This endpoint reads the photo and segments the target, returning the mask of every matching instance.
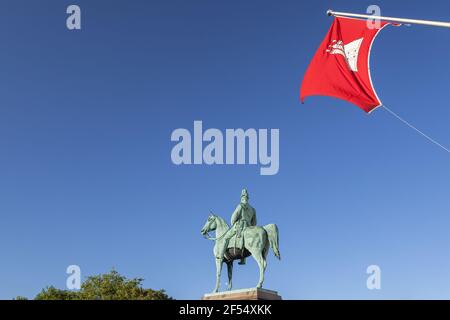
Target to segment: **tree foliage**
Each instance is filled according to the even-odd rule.
[[[82,284],[79,291],[71,291],[58,289],[52,286],[44,288],[35,298],[35,300],[167,300],[172,298],[167,295],[164,290],[158,290],[146,289],[142,287],[143,278],[138,278],[128,279],[124,276],[120,275],[117,271],[113,270],[108,273],[88,277]]]

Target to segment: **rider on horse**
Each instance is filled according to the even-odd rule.
[[[247,190],[243,189],[241,193],[241,200],[233,213],[231,218],[231,222],[232,226],[230,230],[225,236],[227,246],[229,241],[233,236],[236,236],[236,239],[235,243],[239,241],[240,246],[243,250],[243,241],[242,237],[244,229],[250,226],[256,226],[256,211],[248,202],[249,196]],[[239,263],[241,265],[245,264],[245,257],[242,257]]]

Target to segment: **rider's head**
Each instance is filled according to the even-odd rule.
[[[241,203],[247,203],[249,198],[248,191],[245,189],[243,189],[241,193]]]

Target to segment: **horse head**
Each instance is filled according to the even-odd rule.
[[[206,235],[210,232],[216,230],[217,226],[216,219],[216,214],[215,216],[212,212],[208,217],[208,218],[203,227],[201,230],[201,234],[205,236]]]

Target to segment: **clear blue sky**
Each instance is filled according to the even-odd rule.
[[[113,267],[128,277],[145,277],[145,287],[164,288],[175,298],[196,299],[213,288],[215,269],[211,244],[198,233],[210,209],[229,219],[243,187],[248,187],[260,224],[277,223],[280,230],[281,263],[270,254],[265,287],[279,291],[285,299],[336,298],[386,299],[395,298],[450,298],[450,248],[449,156],[381,109],[369,116],[348,102],[324,97],[309,98],[303,106],[298,99],[300,82],[309,62],[332,22],[325,14],[327,8],[364,13],[369,1],[213,1],[209,0],[119,1],[45,1],[1,0],[0,13],[0,298],[9,299],[18,295],[33,296],[47,284],[65,288],[67,265],[78,264],[85,276],[109,271]],[[372,79],[383,103],[444,144],[450,145],[448,94],[450,87],[450,29],[415,26],[383,29],[372,50]],[[194,120],[202,120],[206,128],[280,128],[280,172],[274,176],[260,176],[258,166],[173,166],[170,157],[170,133],[177,128],[192,128]],[[450,21],[450,3],[443,1],[404,1],[378,1],[384,15]],[[257,266],[251,258],[245,267],[235,266],[235,287],[253,287],[257,280]],[[82,31],[73,33],[65,28],[66,7],[74,2],[82,8]],[[373,263],[382,268],[382,291],[367,291],[365,269]]]

